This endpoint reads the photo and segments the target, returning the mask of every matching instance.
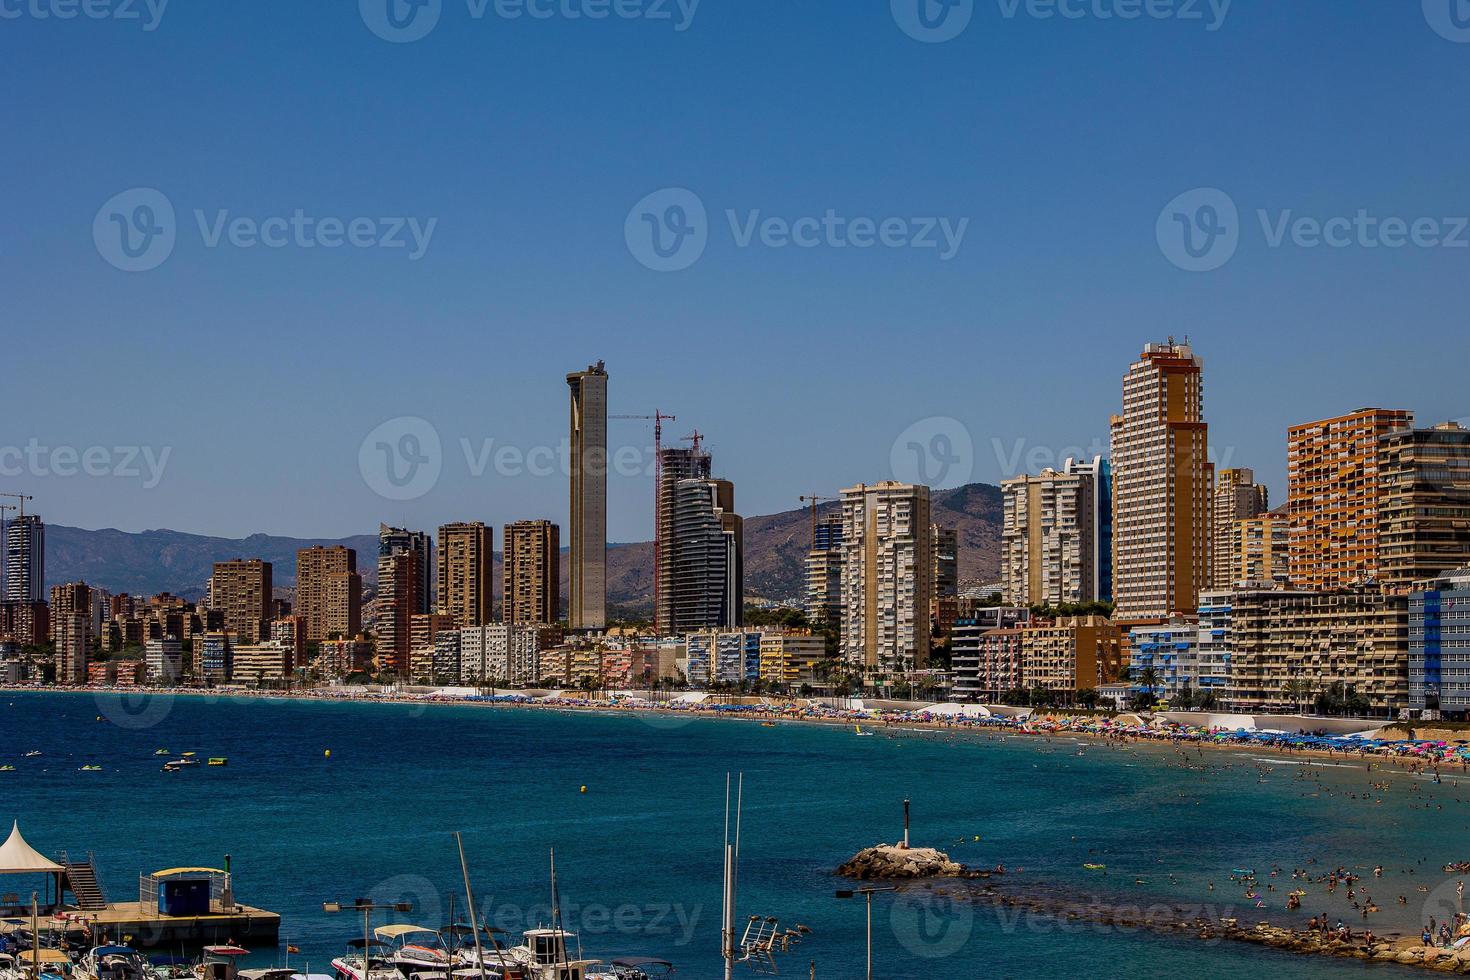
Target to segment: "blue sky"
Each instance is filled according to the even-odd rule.
[[[1125,368],[1145,342],[1187,334],[1205,361],[1210,440],[1225,463],[1254,466],[1283,500],[1286,425],[1371,404],[1414,409],[1423,421],[1470,416],[1467,313],[1470,247],[1310,245],[1310,226],[1273,247],[1269,229],[1301,217],[1433,220],[1422,239],[1470,241],[1454,218],[1470,214],[1470,37],[1421,0],[1235,0],[1221,23],[1202,0],[1197,21],[1161,0],[1154,16],[1101,18],[1130,0],[1073,0],[1074,19],[1002,0],[979,0],[959,36],[934,44],[905,34],[888,0],[701,0],[688,24],[645,17],[570,18],[598,0],[559,0],[550,18],[474,16],[470,0],[446,0],[426,37],[394,44],[371,31],[372,2],[169,3],[152,30],[143,0],[130,5],[142,19],[47,16],[68,0],[0,0],[0,71],[7,170],[0,255],[6,370],[0,449],[34,447],[23,463],[0,451],[0,484],[31,493],[48,521],[90,527],[336,536],[372,530],[379,520],[431,527],[455,519],[566,518],[565,479],[473,464],[488,441],[524,452],[565,438],[567,372],[605,358],[614,413],[675,412],[674,437],[698,427],[747,515],[795,507],[796,495],[890,477],[912,434],[953,436],[948,484],[965,475],[988,482],[1105,439]],[[844,221],[898,219],[911,240],[927,223],[967,221],[957,252],[915,247],[776,247],[780,229],[741,245],[738,229],[753,220],[819,218],[831,211]],[[706,211],[706,248],[688,268],[663,273],[644,266],[624,235],[634,204],[666,188],[686,188]],[[1219,188],[1238,209],[1236,251],[1211,272],[1178,268],[1155,232],[1165,205],[1196,188]],[[252,246],[209,237],[219,220],[289,218],[299,210],[310,221],[369,219],[361,240],[376,242],[409,217],[433,229],[418,259],[411,248]],[[441,443],[437,479],[408,499],[386,499],[359,462],[365,436],[400,416],[427,419]],[[135,218],[136,188],[156,189],[175,211],[173,248],[155,269],[124,272],[103,253],[111,215]],[[644,476],[612,479],[610,538],[648,538],[650,485]],[[612,445],[646,445],[646,423],[613,422]],[[130,468],[126,446],[167,457],[155,486],[143,453]],[[94,452],[88,476],[55,449]]]

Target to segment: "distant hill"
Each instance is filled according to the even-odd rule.
[[[236,558],[261,558],[273,563],[273,584],[284,588],[294,584],[296,551],[314,545],[343,545],[355,549],[365,584],[375,584],[377,536],[371,534],[335,539],[304,539],[257,534],[239,540],[163,530],[130,533],[113,529],[93,530],[47,525],[47,585],[82,580],[118,593],[149,594],[165,591],[192,598],[202,596],[214,562]],[[746,596],[777,599],[801,595],[804,580],[804,557],[810,541],[810,510],[796,509],[772,515],[745,518]],[[933,494],[934,521],[960,531],[960,580],[991,581],[998,577],[1001,501],[999,488],[978,483]],[[652,542],[610,543],[608,550],[608,599],[615,615],[646,614],[652,610]],[[837,511],[836,502],[819,506],[819,517]],[[564,553],[562,583],[565,596],[568,564]]]
[[[294,585],[296,551],[307,546],[340,544],[356,549],[360,570],[376,579],[376,534],[337,539],[303,539],[257,534],[240,540],[205,536],[163,529],[132,533],[113,529],[89,530],[51,524],[46,527],[46,585],[82,580],[116,593],[151,594],[165,591],[191,598],[202,597],[215,562],[239,558],[260,558],[273,563],[273,583],[278,586]]]

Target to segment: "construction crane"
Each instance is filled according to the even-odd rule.
[[[0,492],[0,497],[8,497],[16,499],[20,501],[18,507],[19,517],[24,517],[24,508],[25,502],[34,500],[34,496],[8,492]]]
[[[658,619],[659,601],[661,593],[661,578],[660,574],[661,514],[662,460],[661,446],[662,421],[676,421],[676,416],[663,414],[657,408],[652,415],[611,415],[608,419],[619,420],[631,420],[654,421],[655,476],[654,489],[654,515],[655,519],[654,552],[654,627],[657,634],[659,624]]]
[[[839,498],[817,495],[803,495],[798,498],[803,503],[810,503],[811,517],[811,532],[812,542],[811,547],[815,550],[817,523],[817,511],[819,502],[835,500]]]

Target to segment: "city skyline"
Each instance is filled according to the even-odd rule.
[[[386,522],[407,526],[568,517],[546,478],[473,476],[459,443],[557,447],[565,434],[554,376],[600,356],[618,379],[610,412],[646,414],[657,407],[720,434],[713,447],[751,515],[784,510],[795,493],[891,476],[891,447],[911,424],[957,418],[974,442],[971,479],[993,484],[1037,466],[1006,464],[1030,451],[1106,446],[1117,361],[1144,339],[1187,335],[1211,364],[1211,440],[1285,499],[1284,425],[1377,404],[1410,406],[1426,422],[1470,416],[1456,373],[1467,349],[1459,296],[1464,250],[1272,245],[1280,218],[1459,216],[1470,211],[1458,165],[1470,144],[1460,105],[1436,96],[1467,60],[1413,5],[1240,2],[1223,25],[1015,18],[985,8],[961,37],[930,45],[905,35],[883,4],[838,12],[703,4],[688,31],[647,23],[468,22],[460,8],[420,42],[394,45],[375,36],[351,8],[293,10],[287,46],[279,19],[263,10],[202,11],[173,4],[156,31],[90,20],[8,20],[2,49],[16,77],[113,77],[135,85],[60,87],[15,108],[14,143],[31,180],[7,204],[17,234],[3,242],[9,318],[36,365],[65,366],[78,377],[131,379],[122,398],[73,385],[59,398],[51,369],[12,373],[8,447],[146,447],[168,459],[161,476],[93,478],[0,473],[46,500],[47,520],[79,527],[343,536]],[[318,216],[398,215],[440,219],[428,252],[208,247],[193,212],[259,221],[299,209]],[[725,216],[794,219],[831,210],[846,217],[929,216],[972,219],[961,250],[947,262],[924,250],[740,247]],[[110,197],[134,187],[158,188],[178,212],[181,237],[168,261],[150,272],[124,273],[97,254],[91,224]],[[623,224],[641,198],[667,187],[686,187],[703,202],[713,227],[703,258],[682,272],[655,273],[628,253]],[[442,439],[443,470],[432,492],[408,502],[386,501],[362,481],[357,453],[374,426],[402,416],[428,420]],[[1226,266],[1187,273],[1161,254],[1154,223],[1178,194],[1219,187],[1238,207],[1243,240]],[[609,539],[643,540],[652,475],[609,485]],[[893,372],[883,344],[899,328],[920,333],[934,352],[921,372]],[[1396,328],[1411,329],[1444,355],[1430,359],[1390,341]],[[647,426],[616,423],[610,441],[649,446]],[[174,78],[208,75],[203,94],[175,94]],[[760,369],[714,377],[710,365],[744,359]],[[975,358],[1034,367],[978,374]],[[416,352],[456,351],[414,374]],[[380,385],[388,363],[420,381]],[[1392,79],[1342,66],[1398,64]],[[728,125],[709,130],[708,106],[722,105]],[[517,92],[513,100],[469,97],[474,90]],[[348,77],[359,99],[337,97]],[[256,70],[268,51],[280,70]]]

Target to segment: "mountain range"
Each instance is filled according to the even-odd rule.
[[[296,551],[314,545],[343,545],[357,550],[359,570],[368,586],[376,584],[376,534],[307,539],[259,534],[240,539],[213,537],[163,529],[138,532],[47,525],[46,585],[82,580],[114,592],[147,595],[165,591],[190,598],[202,596],[214,562],[238,558],[260,558],[273,563],[273,581],[279,591],[294,584]],[[801,596],[804,580],[804,560],[810,541],[811,509],[799,508],[771,515],[747,517],[744,523],[745,587],[747,598],[783,599]],[[958,530],[960,581],[990,581],[998,578],[1001,517],[1000,488],[984,484],[972,484],[932,494],[933,521]],[[608,550],[608,603],[614,615],[644,615],[652,608],[652,542],[610,543]],[[818,518],[837,512],[836,501],[819,505]],[[500,568],[497,555],[495,571],[497,595]],[[568,563],[563,555],[563,595]]]

